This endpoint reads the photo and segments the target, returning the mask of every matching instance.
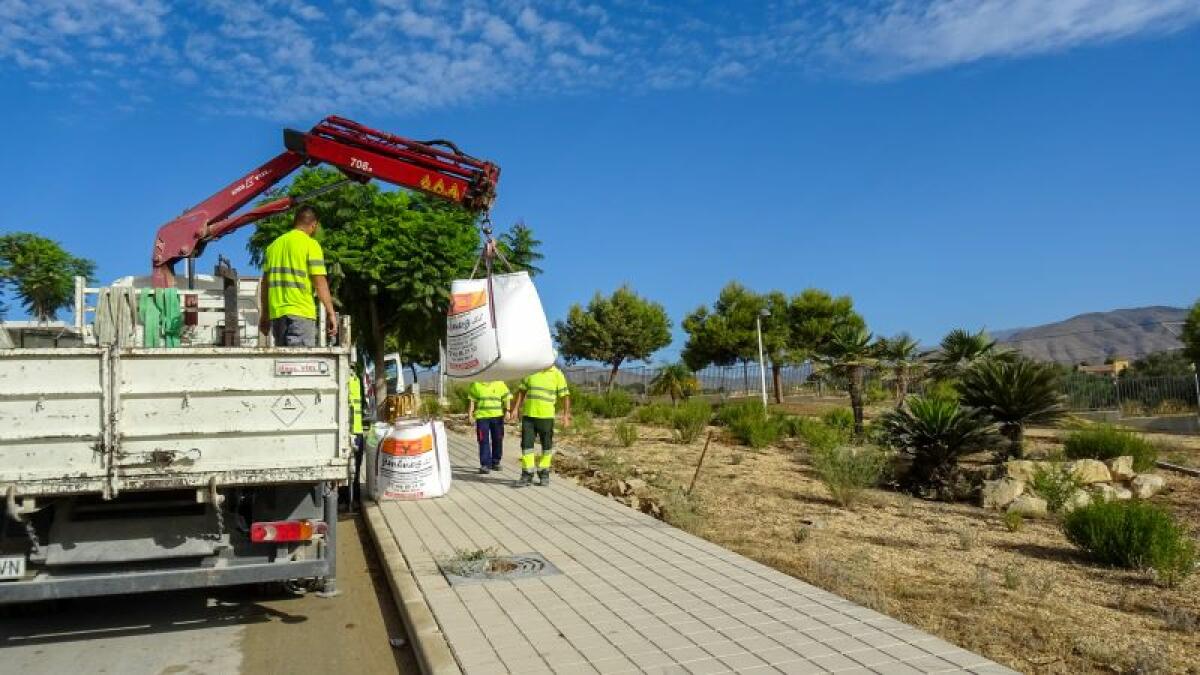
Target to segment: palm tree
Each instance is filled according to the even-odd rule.
[[[649,384],[649,393],[653,395],[669,395],[673,405],[677,405],[678,400],[685,400],[696,393],[699,389],[699,384],[693,372],[682,361],[662,368]]]
[[[901,333],[893,338],[880,338],[879,343],[880,356],[893,368],[896,388],[896,407],[901,408],[907,396],[912,368],[917,362],[919,351],[919,343],[907,333]]]
[[[942,339],[938,352],[931,360],[933,364],[932,374],[938,379],[950,379],[956,377],[972,364],[984,357],[1008,353],[999,349],[996,342],[990,338],[984,330],[974,333],[961,328],[952,330]]]
[[[845,375],[848,381],[848,391],[855,420],[854,425],[855,435],[859,437],[863,434],[863,386],[866,367],[877,362],[875,347],[872,343],[873,335],[861,324],[847,323],[835,327],[823,349],[823,356],[833,369]]]
[[[1000,431],[1009,441],[1008,456],[1016,458],[1023,457],[1023,439],[1025,428],[1028,424],[1056,422],[1066,414],[1059,383],[1058,371],[1051,365],[1039,363],[1026,358],[1002,359],[984,358],[962,373],[958,386],[962,403],[985,412],[1000,425]]]
[[[955,400],[914,396],[907,401],[907,407],[887,412],[881,418],[883,433],[889,444],[899,451],[912,457],[912,464],[903,480],[910,490],[942,492],[951,480],[959,458],[990,446],[996,439],[992,422],[982,411],[963,407]]]

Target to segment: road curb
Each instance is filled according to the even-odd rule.
[[[415,655],[424,675],[461,675],[463,671],[455,658],[422,593],[377,503],[364,503],[363,510],[367,527],[384,567],[394,602],[404,621]]]

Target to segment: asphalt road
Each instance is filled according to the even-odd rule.
[[[312,594],[296,597],[258,587],[240,587],[211,592],[178,592],[76,600],[17,608],[0,617],[0,671],[7,673],[160,675],[203,673],[322,673],[350,672],[410,674],[419,672],[409,647],[394,648],[389,639],[407,637],[364,529],[357,521],[344,516],[338,533],[339,597],[325,600]]]

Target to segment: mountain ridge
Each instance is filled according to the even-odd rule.
[[[1035,326],[1000,330],[990,333],[1000,344],[1016,349],[1034,359],[1071,364],[1086,363],[1097,364],[1111,358],[1137,359],[1153,352],[1179,349],[1183,346],[1178,337],[1179,326],[1187,317],[1188,309],[1163,305],[1118,309],[1102,312],[1087,312],[1060,321]]]

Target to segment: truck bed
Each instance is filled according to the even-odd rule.
[[[349,423],[345,389],[349,366],[349,348],[237,348],[217,347],[127,348],[86,347],[78,348],[0,350],[0,495],[37,496],[97,493],[110,497],[123,491],[235,485],[258,485],[347,480],[350,451]]]

